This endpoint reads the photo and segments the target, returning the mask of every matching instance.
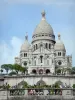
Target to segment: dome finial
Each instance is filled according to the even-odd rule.
[[[58,34],[58,38],[60,41],[61,37],[60,33],[58,33]]]
[[[46,19],[45,18],[45,13],[46,15],[45,10],[44,10],[41,12],[42,16],[42,20]]]
[[[28,33],[26,31],[25,40],[28,40]]]

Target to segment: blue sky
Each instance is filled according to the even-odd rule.
[[[30,43],[32,39],[32,35],[37,24],[39,24],[39,23],[41,19],[41,11],[44,9],[46,13],[46,18],[48,22],[52,27],[54,31],[55,36],[57,41],[57,35],[60,31],[62,41],[65,45],[67,54],[68,55],[72,54],[73,58],[73,66],[75,66],[75,42],[74,44],[75,38],[75,0],[0,0],[0,64],[7,63],[14,63],[14,57],[19,55],[20,47],[21,45],[24,41],[25,36],[26,32],[28,32],[29,40]]]

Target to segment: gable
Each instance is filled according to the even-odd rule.
[[[39,47],[38,49],[33,52],[33,54],[37,54],[44,53],[46,54],[51,52],[43,47]]]

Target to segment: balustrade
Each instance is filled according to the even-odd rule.
[[[31,88],[31,89],[9,89],[9,90],[7,90],[8,91],[8,94],[9,96],[24,96],[24,95],[64,95],[66,93],[66,95],[74,95],[75,96],[75,89],[70,89],[69,87],[67,90],[66,88],[60,89],[60,88],[50,88],[50,89],[49,88],[48,89],[37,89],[37,88],[34,89],[34,88]],[[0,90],[0,92],[3,90]],[[4,90],[3,91],[4,91]],[[6,90],[5,91],[6,91]]]

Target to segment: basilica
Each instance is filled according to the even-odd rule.
[[[68,55],[67,57],[66,53],[66,49],[65,46],[62,41],[61,38],[60,32],[58,35],[58,40],[55,40],[55,37],[54,32],[51,26],[47,21],[45,15],[46,15],[44,10],[43,12],[42,10],[41,16],[42,14],[42,18],[40,22],[36,27],[34,30],[33,34],[32,35],[32,40],[31,45],[28,41],[28,35],[26,34],[24,43],[22,45],[20,51],[19,57],[15,57],[15,62],[16,64],[20,64],[23,67],[27,67],[28,69],[28,74],[54,74],[56,70],[57,69],[61,69],[72,68],[72,55]]]

